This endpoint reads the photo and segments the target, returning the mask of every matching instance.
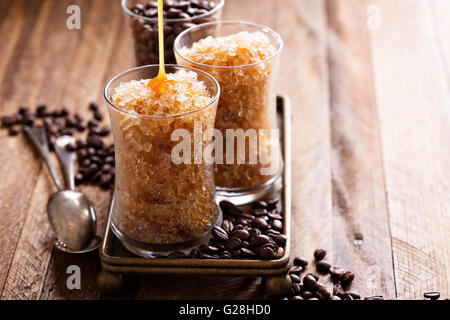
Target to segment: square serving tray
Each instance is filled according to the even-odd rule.
[[[266,198],[277,196],[281,199],[279,204],[284,216],[284,233],[287,237],[287,241],[284,254],[281,259],[268,261],[258,260],[247,260],[219,259],[215,260],[205,259],[174,259],[142,258],[129,253],[121,244],[112,231],[111,226],[111,213],[109,217],[100,252],[101,265],[103,270],[98,279],[99,287],[105,291],[114,291],[120,288],[123,274],[176,275],[205,275],[228,276],[250,276],[267,278],[284,276],[288,274],[290,265],[291,231],[291,110],[289,98],[280,94],[277,98],[277,113],[281,132],[280,137],[284,163],[283,171],[270,194]]]

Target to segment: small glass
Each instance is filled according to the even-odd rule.
[[[182,69],[197,72],[198,80],[203,81],[212,99],[206,106],[198,110],[179,115],[157,116],[142,115],[121,109],[113,104],[114,89],[122,83],[133,80],[152,79],[158,74],[159,65],[152,65],[132,69],[119,74],[108,83],[105,89],[105,97],[108,107],[114,138],[116,161],[116,177],[112,213],[112,230],[129,251],[144,257],[152,257],[174,251],[185,251],[208,240],[211,228],[222,222],[215,197],[214,166],[203,161],[197,165],[193,159],[191,164],[178,164],[172,160],[172,152],[179,141],[172,141],[172,133],[178,129],[185,129],[193,138],[195,126],[201,124],[203,130],[213,130],[220,91],[217,81],[209,75],[193,68],[170,65],[165,66],[168,74]],[[199,146],[204,149],[208,143],[201,141]]]
[[[174,50],[178,64],[193,67],[204,71],[216,78],[221,86],[221,94],[216,121],[216,128],[221,130],[226,142],[223,147],[225,151],[228,143],[234,139],[227,136],[227,130],[235,130],[242,129],[244,133],[251,128],[258,133],[258,146],[249,143],[245,145],[246,154],[241,156],[241,160],[245,157],[245,163],[239,162],[236,158],[232,164],[223,159],[224,164],[217,164],[215,170],[215,179],[219,198],[232,198],[233,203],[240,204],[251,202],[267,193],[279,176],[283,167],[280,151],[276,106],[276,82],[280,56],[283,46],[282,40],[278,34],[269,28],[251,23],[238,21],[224,21],[209,23],[190,28],[179,35],[175,41]],[[193,44],[209,36],[218,37],[233,35],[244,31],[251,33],[259,31],[266,35],[275,49],[275,54],[262,61],[247,65],[220,66],[214,64],[217,58],[212,54],[208,64],[200,63],[188,58],[185,49],[191,49]],[[270,157],[270,161],[261,161],[267,152]],[[257,163],[250,161],[252,155],[258,159]],[[250,141],[250,137],[245,137],[246,141]],[[239,57],[239,53],[234,56]]]
[[[122,0],[122,7],[125,17],[127,26],[128,25],[134,41],[134,62],[136,66],[155,64],[159,63],[158,21],[156,15],[154,15],[156,8],[147,9],[153,12],[153,16],[143,16],[132,11],[135,5],[140,4],[144,9],[149,0]],[[214,8],[211,10],[199,15],[185,18],[174,18],[164,17],[164,24],[165,48],[165,62],[168,64],[175,64],[176,62],[173,50],[173,44],[176,37],[183,31],[193,26],[209,22],[220,21],[225,0],[212,0],[207,2],[214,4]]]

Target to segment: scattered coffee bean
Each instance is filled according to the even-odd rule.
[[[308,265],[308,261],[305,259],[301,257],[296,257],[293,262],[294,264],[294,266],[299,266],[303,268],[307,266]]]
[[[328,262],[322,261],[321,261],[317,263],[316,266],[317,271],[323,274],[325,274],[329,273],[331,266]]]
[[[316,249],[314,253],[314,257],[316,261],[320,261],[325,258],[327,252],[325,251],[327,250],[321,249]]]
[[[309,274],[303,278],[303,284],[306,290],[313,292],[315,292],[317,288],[317,282],[316,278]]]
[[[440,293],[438,292],[426,292],[428,293],[424,293],[424,298],[434,300],[438,300],[440,297]]]
[[[340,279],[342,285],[345,287],[349,286],[353,281],[355,277],[355,275],[350,271],[346,271],[342,276]]]

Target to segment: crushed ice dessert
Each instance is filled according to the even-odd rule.
[[[200,121],[204,129],[214,127],[217,102],[210,104],[213,98],[203,82],[197,79],[197,73],[181,69],[175,73],[167,74],[167,80],[160,82],[148,80],[133,80],[119,84],[112,93],[111,101],[119,110],[110,107],[110,112],[116,148],[116,181],[113,220],[114,227],[129,239],[143,243],[158,244],[168,244],[181,243],[207,233],[217,218],[217,211],[213,210],[213,204],[215,200],[214,170],[212,165],[202,164],[175,164],[171,158],[172,149],[180,142],[171,140],[172,131],[180,128],[186,129],[193,135],[194,121]]]
[[[179,63],[201,69],[217,79],[221,87],[221,96],[217,113],[216,126],[225,137],[227,129],[259,130],[264,128],[269,133],[271,129],[277,129],[275,82],[278,65],[278,59],[271,59],[277,55],[277,49],[266,34],[260,31],[253,32],[243,31],[231,35],[219,37],[208,36],[194,43],[189,47],[180,48],[177,57]],[[233,189],[234,188],[251,188],[263,184],[279,173],[279,171],[272,175],[263,174],[261,169],[270,167],[272,163],[264,164],[258,160],[255,165],[248,162],[239,165],[236,159],[233,164],[226,164],[225,159],[223,164],[216,165],[215,180],[218,187]],[[259,136],[259,144],[266,146],[266,151],[248,145],[246,157],[248,161],[250,154],[254,154],[259,159],[262,151],[269,157],[279,156],[271,154],[273,140],[269,134]]]

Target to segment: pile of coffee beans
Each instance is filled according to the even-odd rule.
[[[333,267],[327,262],[322,260],[326,257],[327,252],[323,249],[316,249],[314,253],[314,257],[317,273],[307,273],[302,279],[301,275],[309,264],[307,260],[301,257],[296,257],[293,262],[293,266],[290,271],[289,275],[292,281],[292,285],[290,295],[282,299],[288,300],[360,300],[361,296],[357,292],[347,290],[351,285],[355,277],[354,273],[339,267]],[[330,292],[326,286],[320,283],[320,279],[318,274],[330,275],[334,284],[333,288],[333,292]]]
[[[69,110],[65,107],[54,110],[50,110],[46,105],[39,105],[34,112],[28,107],[21,107],[15,115],[1,117],[1,122],[3,127],[7,128],[10,136],[17,136],[22,130],[23,126],[33,126],[40,125],[46,128],[49,149],[53,152],[55,144],[57,138],[63,135],[80,136],[76,143],[67,147],[69,151],[77,152],[78,168],[75,179],[77,185],[84,183],[91,183],[97,185],[106,190],[111,189],[114,183],[115,169],[114,146],[104,144],[104,138],[110,135],[112,129],[108,126],[101,126],[101,122],[105,117],[100,111],[96,103],[92,103],[88,106],[93,118],[87,120],[79,114],[71,114]]]
[[[211,239],[209,243],[192,250],[188,256],[181,252],[172,252],[167,258],[215,259],[232,259],[255,260],[269,260],[280,259],[284,254],[284,249],[288,238],[283,233],[283,215],[279,207],[279,198],[272,198],[266,201],[260,201],[253,203],[251,210],[245,211],[228,201],[221,201],[220,206],[224,215],[223,225],[214,227],[211,232]]]
[[[351,285],[355,278],[355,274],[353,272],[340,267],[333,266],[329,263],[323,260],[326,256],[327,252],[323,249],[316,249],[314,253],[314,261],[317,273],[308,273],[302,277],[301,275],[309,264],[307,260],[301,257],[296,257],[293,261],[293,265],[290,270],[289,275],[292,281],[291,291],[289,295],[281,298],[284,300],[361,300],[362,298],[360,294],[354,291],[350,290]],[[330,277],[333,283],[333,288],[332,293],[324,284],[320,283],[320,275]],[[439,292],[428,292],[424,294],[424,300],[437,300],[441,297]],[[364,300],[384,300],[383,295],[374,295],[376,296],[365,297]]]
[[[183,31],[196,25],[217,20],[219,18],[216,14],[207,15],[208,12],[214,9],[218,5],[219,1],[193,0],[164,0],[164,13],[165,23],[164,27],[165,45],[165,59],[167,64],[177,64],[173,50],[173,45],[176,37]],[[137,65],[159,64],[159,52],[157,14],[157,1],[150,1],[146,4],[137,4],[129,10],[143,18],[130,17],[130,23],[135,44],[134,46]],[[170,21],[175,19],[179,21]]]

